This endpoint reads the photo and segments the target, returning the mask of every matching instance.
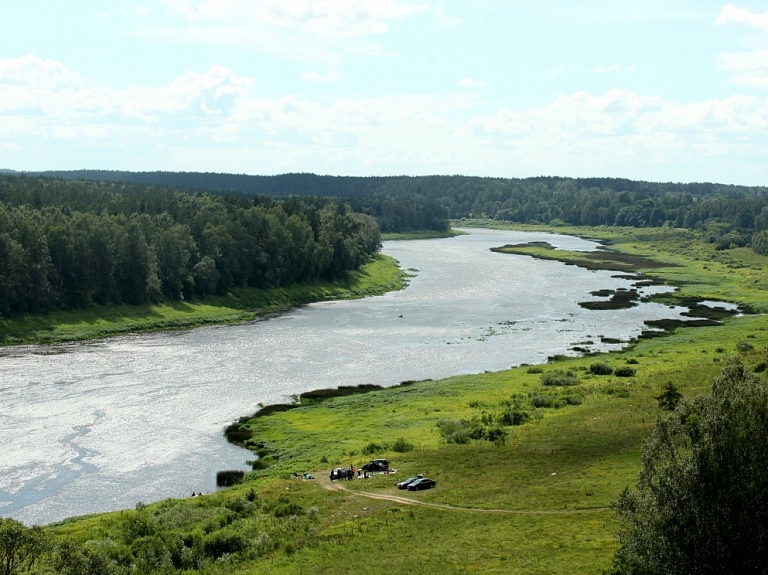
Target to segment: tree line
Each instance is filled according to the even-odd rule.
[[[353,212],[348,204],[327,198],[281,199],[258,196],[195,194],[176,189],[118,183],[7,176],[0,178],[0,314],[80,308],[93,304],[136,304],[187,299],[200,295],[223,294],[236,287],[269,288],[310,281],[339,279],[359,267],[380,248],[380,231],[373,216]]]
[[[223,192],[246,194],[321,196],[343,198],[353,202],[357,210],[375,215],[383,231],[401,231],[413,225],[433,230],[447,224],[447,219],[486,218],[521,223],[655,227],[666,225],[691,229],[715,229],[718,241],[724,233],[738,234],[742,243],[748,243],[752,232],[768,228],[768,188],[708,183],[645,182],[618,178],[564,178],[560,177],[492,178],[461,176],[433,176],[349,177],[306,174],[287,174],[272,176],[183,172],[145,172],[75,171],[50,173],[65,178],[82,178],[188,187]],[[418,212],[424,217],[414,218]]]

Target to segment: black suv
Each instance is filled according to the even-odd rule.
[[[377,459],[363,465],[362,469],[367,472],[375,472],[388,471],[389,467],[388,460],[384,459]]]

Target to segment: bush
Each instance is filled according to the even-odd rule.
[[[541,377],[541,383],[545,386],[569,386],[578,385],[579,381],[572,371],[565,372],[561,370],[555,370],[555,371],[544,373]]]
[[[398,438],[392,446],[391,450],[400,453],[406,453],[414,450],[414,445],[410,442],[404,438]]]
[[[375,442],[371,442],[366,446],[362,449],[362,453],[366,455],[374,455],[381,452],[386,451],[386,446]]]
[[[526,412],[519,410],[509,410],[504,412],[499,416],[498,421],[500,424],[508,426],[518,426],[524,424],[530,420],[530,415]]]
[[[486,434],[487,440],[492,442],[498,446],[505,445],[508,436],[508,432],[502,428],[497,427],[488,430]]]
[[[208,557],[219,558],[226,554],[230,554],[238,552],[244,549],[246,545],[244,538],[238,533],[228,530],[219,530],[209,534],[203,538],[203,551]]]
[[[741,341],[743,342],[738,342],[736,346],[737,351],[742,352],[746,352],[754,350],[754,346],[752,344],[745,342]]]
[[[543,367],[539,366],[530,366],[526,371],[526,373],[531,374],[540,374],[544,372]]]
[[[570,405],[580,405],[583,403],[583,399],[581,396],[575,395],[573,396],[567,396],[565,399],[567,404]]]
[[[534,407],[541,408],[552,408],[557,409],[563,407],[567,404],[567,400],[563,398],[557,396],[545,395],[539,395],[531,397],[531,402]]]
[[[231,486],[242,482],[243,478],[245,474],[244,471],[238,470],[224,470],[217,472],[216,480],[217,486]]]
[[[632,377],[636,375],[636,370],[632,368],[628,367],[620,367],[615,370],[614,374],[618,377]]]
[[[277,518],[295,516],[303,515],[304,511],[302,507],[298,504],[290,501],[285,503],[281,503],[274,507],[272,514]]]
[[[590,365],[589,368],[589,372],[594,375],[611,375],[613,372],[613,368],[609,365],[603,362],[598,362]]]
[[[467,430],[459,429],[452,433],[447,435],[443,436],[444,440],[448,443],[461,444],[467,444],[471,438]]]

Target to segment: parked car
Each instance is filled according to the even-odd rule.
[[[413,482],[408,485],[407,488],[410,491],[414,491],[426,489],[429,489],[436,486],[436,481],[432,479],[428,478],[420,478]]]
[[[416,477],[412,477],[398,483],[396,484],[397,488],[402,490],[407,489],[410,484],[424,477],[420,475]]]
[[[389,464],[387,459],[377,459],[363,465],[362,469],[367,472],[374,472],[389,471]]]

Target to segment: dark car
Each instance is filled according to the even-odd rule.
[[[428,478],[420,478],[413,482],[408,485],[407,488],[410,491],[414,491],[426,489],[429,489],[436,486],[436,481],[432,479]]]
[[[398,483],[396,484],[397,488],[403,490],[408,488],[410,484],[424,477],[420,475],[416,477],[412,477]]]
[[[367,472],[375,472],[388,471],[389,467],[388,460],[384,459],[377,459],[363,465],[362,469]]]

